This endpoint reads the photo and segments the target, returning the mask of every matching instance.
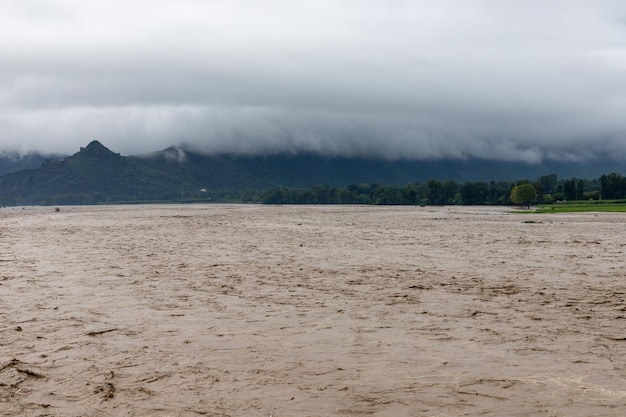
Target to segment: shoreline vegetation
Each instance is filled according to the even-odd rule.
[[[498,206],[509,206],[513,213],[524,214],[548,214],[571,213],[597,212],[600,213],[626,213],[626,200],[606,200],[604,201],[568,201],[551,204],[534,205],[527,208],[518,206],[512,203]],[[54,206],[85,206],[130,205],[156,205],[161,204],[166,205],[211,204],[250,204],[273,205],[335,205],[340,206],[357,205],[370,206],[378,204],[329,203],[265,203],[256,201],[246,202],[234,200],[210,200],[190,199],[188,200],[158,200],[109,202],[92,204],[60,204]],[[449,206],[451,205],[419,205],[419,207],[436,207]],[[0,208],[15,207],[20,206],[0,206]],[[394,204],[397,206],[406,206],[409,204]],[[482,204],[482,206],[495,206],[492,204]],[[61,211],[60,207],[55,207],[56,212]],[[50,205],[36,205],[42,207]]]
[[[322,185],[306,188],[274,187],[260,191],[214,190],[201,189],[196,191],[181,189],[178,195],[167,198],[134,198],[125,195],[81,194],[69,193],[41,198],[31,196],[10,201],[0,199],[0,206],[51,206],[84,205],[198,203],[238,203],[316,205],[399,205],[422,206],[444,206],[448,205],[469,206],[491,205],[498,206],[517,206],[521,212],[555,213],[592,211],[601,212],[626,212],[626,178],[616,172],[593,180],[577,179],[558,179],[555,174],[540,177],[533,181],[525,180],[458,183],[452,180],[442,181],[431,179],[424,183],[411,183],[404,186],[393,186],[377,184],[351,184],[344,188]],[[525,198],[520,198],[522,188],[529,192]]]
[[[566,213],[589,212],[626,212],[626,200],[609,200],[605,201],[575,201],[556,204],[537,206],[532,213],[541,213],[545,214],[556,213]]]

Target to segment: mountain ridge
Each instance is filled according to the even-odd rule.
[[[114,152],[95,139],[75,154],[65,157],[55,157],[44,161],[39,166],[0,175],[0,205],[45,204],[60,196],[74,196],[70,200],[80,203],[103,202],[171,200],[183,198],[202,198],[206,192],[240,192],[246,190],[258,191],[277,186],[305,188],[321,184],[334,187],[345,187],[350,184],[375,183],[384,185],[403,186],[409,183],[422,183],[430,179],[462,182],[534,179],[544,175],[555,174],[560,177],[595,178],[610,172],[624,172],[624,164],[619,162],[585,163],[555,162],[533,165],[517,162],[503,162],[487,160],[453,160],[421,161],[407,160],[393,161],[371,158],[354,158],[323,156],[314,154],[249,156],[224,154],[207,155],[182,147],[173,146],[146,155],[124,156]]]

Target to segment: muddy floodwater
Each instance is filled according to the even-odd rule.
[[[354,416],[626,416],[626,214],[609,213],[521,215],[509,208],[213,205],[44,207],[0,208],[0,416],[229,416],[233,417]]]

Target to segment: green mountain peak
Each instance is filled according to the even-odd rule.
[[[92,140],[85,148],[81,147],[79,152],[73,156],[82,155],[80,156],[113,155],[120,155],[116,154],[106,147],[103,144],[96,140]]]

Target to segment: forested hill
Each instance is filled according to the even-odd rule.
[[[39,166],[48,159],[52,159],[60,157],[59,155],[46,155],[41,153],[33,152],[27,153],[22,155],[16,152],[0,152],[0,176],[27,169],[32,169]]]
[[[455,161],[389,161],[377,159],[328,157],[317,155],[281,155],[257,156],[205,155],[188,150],[173,147],[146,156],[123,156],[110,150],[96,140],[70,157],[51,158],[35,168],[21,170],[0,176],[0,205],[38,204],[80,204],[104,202],[202,199],[210,195],[236,194],[246,190],[256,192],[274,187],[306,188],[321,184],[333,187],[345,187],[351,184],[379,184],[393,186],[403,186],[409,183],[423,183],[430,179],[459,182],[534,179],[546,174],[556,174],[560,177],[595,178],[610,172],[623,172],[623,164],[591,164],[553,163],[537,165],[481,160]]]

